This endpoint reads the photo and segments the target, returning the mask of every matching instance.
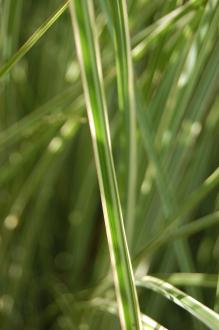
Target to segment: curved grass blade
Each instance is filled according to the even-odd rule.
[[[173,285],[182,286],[197,286],[209,288],[214,288],[217,286],[217,282],[218,276],[215,274],[195,273],[174,273],[170,274],[158,274],[154,275],[154,276],[164,280],[167,281]]]
[[[74,33],[78,57],[80,64],[86,104],[93,146],[102,203],[107,235],[115,285],[121,325],[123,329],[142,329],[136,289],[134,283],[134,278],[128,249],[125,234],[116,178],[112,155],[107,112],[103,86],[101,64],[98,46],[98,42],[96,38],[94,17],[92,1],[83,1],[72,1],[70,6]]]
[[[37,42],[49,29],[58,19],[65,11],[68,7],[71,0],[67,0],[64,5],[59,9],[41,25],[32,35],[21,47],[4,65],[0,67],[0,78],[12,69],[15,64],[34,46]]]
[[[150,276],[146,276],[141,279],[136,281],[137,286],[145,287],[154,291],[160,294],[171,301],[178,305],[187,311],[198,319],[211,329],[214,330],[218,330],[219,326],[219,314],[218,314],[209,308],[185,293],[166,282],[157,278]]]

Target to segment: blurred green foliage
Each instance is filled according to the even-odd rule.
[[[102,297],[110,302],[115,300],[108,250],[96,172],[79,68],[68,9],[25,56],[0,78],[0,261],[0,329],[53,329],[119,329],[118,318],[106,310],[103,303],[95,303],[95,297]],[[171,274],[182,273],[183,277],[179,285],[186,292],[207,306],[218,311],[217,282],[219,245],[218,236],[218,169],[219,113],[218,109],[219,49],[218,34],[219,6],[218,1],[189,1],[173,0],[165,1],[129,0],[128,4],[135,86],[137,126],[135,143],[137,147],[135,162],[137,180],[134,186],[135,203],[132,227],[128,242],[136,276],[140,277],[149,273],[164,276],[171,282]],[[119,111],[116,80],[117,76],[112,36],[112,26],[106,0],[95,1],[95,16],[97,25],[115,166],[122,206],[123,214],[127,212],[128,149],[127,142],[126,112]],[[34,32],[62,3],[57,0],[42,1],[0,0],[0,67],[7,62]],[[206,329],[203,325],[181,309],[150,291],[138,290],[141,310],[169,329]],[[188,284],[189,275],[184,273],[203,273],[203,278]],[[215,220],[206,219],[199,228],[196,224],[207,215]],[[210,284],[204,274],[214,274]]]

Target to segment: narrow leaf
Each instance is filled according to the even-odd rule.
[[[160,294],[171,301],[178,305],[187,311],[198,319],[211,329],[214,330],[218,330],[219,326],[219,315],[215,312],[209,308],[185,293],[166,282],[157,278],[149,276],[146,276],[136,282],[137,286],[145,287],[154,291]]]
[[[126,240],[118,190],[112,155],[107,112],[103,86],[101,63],[96,32],[92,1],[81,0],[83,1],[72,1],[70,8],[78,57],[80,64],[86,104],[93,146],[103,210],[110,254],[116,292],[119,310],[120,321],[123,329],[142,329],[138,302],[130,258]]]

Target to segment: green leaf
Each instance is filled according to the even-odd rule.
[[[217,286],[217,282],[218,276],[214,274],[196,273],[173,273],[171,274],[154,274],[152,275],[156,277],[164,280],[173,285],[180,286],[198,286],[208,288],[214,288]]]
[[[17,62],[35,45],[39,40],[49,29],[58,19],[65,11],[68,7],[71,0],[67,0],[64,5],[59,9],[40,26],[32,35],[21,47],[7,62],[0,67],[0,78],[10,71]]]
[[[117,314],[116,304],[112,301],[102,298],[97,297],[86,304],[89,306],[91,306],[102,310],[112,314]],[[148,330],[168,330],[150,317],[142,313],[141,312],[141,317],[143,328],[143,329]]]
[[[124,174],[126,182],[124,191],[126,195],[125,202],[125,208],[124,217],[128,240],[131,245],[135,215],[136,185],[137,156],[136,151],[136,109],[135,102],[133,69],[131,49],[131,44],[129,32],[128,15],[126,1],[122,0],[117,0],[115,1],[105,1],[107,9],[110,29],[113,33],[113,37],[116,62],[118,98],[119,108],[122,114],[122,119],[125,124],[125,135],[122,142],[121,161],[125,170]],[[120,132],[120,137],[122,133]]]
[[[168,226],[164,228],[158,233],[157,233],[156,237],[151,240],[138,254],[135,261],[142,259],[141,258],[149,253],[154,251],[164,245],[179,239],[183,238],[188,237],[197,233],[212,226],[219,224],[219,213],[218,211],[198,219],[194,220],[190,223],[177,227],[178,222],[176,221],[172,223]]]
[[[71,6],[71,14],[78,57],[80,64],[88,116],[94,152],[104,217],[110,254],[116,292],[121,326],[125,329],[142,329],[140,315],[132,268],[126,240],[123,221],[114,166],[112,155],[107,112],[103,85],[101,64],[94,18],[92,1],[72,1]]]
[[[215,312],[209,308],[185,293],[166,282],[157,278],[149,276],[146,276],[141,279],[136,281],[137,286],[139,286],[150,289],[156,292],[178,305],[187,311],[198,319],[211,329],[213,330],[217,330],[219,326],[219,315]]]

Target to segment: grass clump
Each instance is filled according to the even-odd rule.
[[[60,2],[1,0],[0,5],[1,28],[0,51],[0,89],[1,101],[0,124],[0,214],[1,221],[0,242],[0,325],[1,329],[158,329],[219,329],[218,265],[218,157],[217,148],[219,120],[218,111],[219,48],[218,39],[219,4],[217,0],[169,1],[83,0]]]

